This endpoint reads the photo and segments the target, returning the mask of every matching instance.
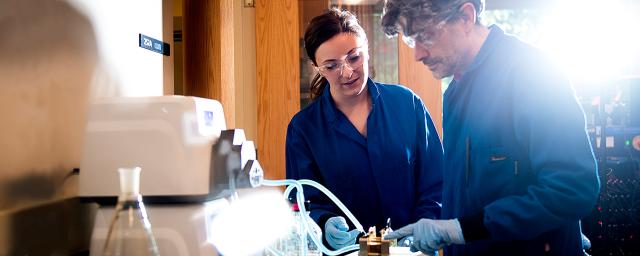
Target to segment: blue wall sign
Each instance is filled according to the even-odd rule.
[[[159,40],[146,36],[142,34],[139,34],[139,47],[162,54],[168,56],[170,56],[170,45]]]

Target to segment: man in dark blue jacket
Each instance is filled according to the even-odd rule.
[[[406,43],[415,48],[415,59],[427,65],[437,79],[453,75],[453,80],[444,95],[444,135],[443,145],[445,151],[442,220],[423,219],[398,230],[387,237],[415,236],[412,249],[431,254],[445,246],[445,255],[582,255],[579,220],[591,211],[597,199],[599,187],[595,161],[587,135],[584,114],[567,79],[536,49],[505,33],[497,26],[486,27],[480,23],[478,18],[484,7],[484,0],[386,0],[382,24],[387,34],[394,35],[401,32]]]

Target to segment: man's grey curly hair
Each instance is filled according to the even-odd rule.
[[[381,24],[385,33],[391,37],[396,36],[400,32],[407,34],[414,31],[411,27],[415,20],[420,20],[421,24],[430,25],[437,24],[447,19],[464,3],[469,2],[473,4],[476,9],[476,17],[477,23],[480,23],[480,15],[484,9],[484,0],[385,0]],[[400,17],[404,17],[407,21],[406,27],[400,27],[399,22]]]

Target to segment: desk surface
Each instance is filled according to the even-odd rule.
[[[419,252],[414,253],[409,250],[409,247],[390,247],[390,256],[423,256],[425,255]],[[347,255],[348,256],[358,256],[358,252],[356,251],[354,252]]]

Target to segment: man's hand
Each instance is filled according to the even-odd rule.
[[[414,236],[414,241],[410,248],[412,252],[420,251],[425,254],[430,255],[435,255],[439,249],[446,245],[455,244],[464,244],[465,242],[460,225],[457,219],[443,220],[422,219],[415,223],[410,224],[386,235],[384,239],[396,239],[408,236]]]

